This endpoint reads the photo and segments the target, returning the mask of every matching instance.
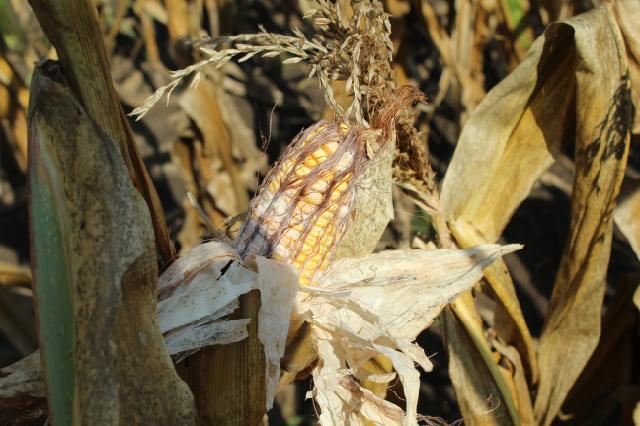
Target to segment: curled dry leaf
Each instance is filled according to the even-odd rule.
[[[630,84],[623,40],[608,7],[601,7],[583,16],[552,27],[550,33],[562,34],[562,25],[574,29],[573,44],[577,57],[575,72],[576,88],[576,132],[575,151],[576,175],[572,193],[570,231],[554,286],[549,313],[540,341],[539,360],[541,372],[540,385],[535,404],[535,414],[538,422],[547,426],[559,412],[565,398],[592,354],[600,337],[600,316],[606,281],[606,274],[611,248],[613,208],[624,175],[629,147],[629,132],[632,124]]]
[[[600,310],[610,249],[612,209],[624,171],[628,147],[628,132],[632,122],[629,71],[625,45],[610,6],[604,5],[588,13],[551,25],[532,47],[528,55],[516,70],[492,90],[474,112],[464,128],[443,184],[442,203],[454,236],[463,240],[466,235],[479,234],[486,241],[496,241],[515,210],[528,194],[532,185],[552,163],[566,141],[575,139],[576,176],[573,189],[571,230],[557,276],[548,319],[539,346],[540,385],[535,406],[536,421],[546,425],[556,416],[570,388],[585,365],[599,337]],[[519,310],[508,310],[519,332],[512,344],[519,348],[525,365],[534,366],[535,359],[527,359],[533,348],[527,331],[521,324]],[[499,299],[500,288],[488,279]],[[456,386],[456,392],[465,392],[461,387]]]

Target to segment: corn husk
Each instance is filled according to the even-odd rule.
[[[333,264],[318,287],[299,286],[297,272],[288,264],[260,257],[253,262],[242,263],[234,249],[224,242],[213,241],[198,246],[179,259],[161,276],[158,286],[158,317],[169,353],[179,357],[205,346],[239,341],[246,338],[248,319],[230,320],[226,318],[238,305],[238,297],[255,289],[260,290],[262,303],[258,318],[259,328],[258,335],[264,346],[266,362],[266,408],[271,408],[280,374],[279,368],[290,319],[305,319],[309,322],[318,347],[319,361],[313,372],[314,388],[310,393],[321,410],[320,421],[323,425],[346,424],[367,424],[371,421],[387,424],[416,424],[419,375],[415,363],[428,372],[433,368],[424,351],[414,341],[418,334],[429,326],[445,305],[480,279],[483,269],[501,256],[520,247],[516,245],[501,246],[490,244],[463,250],[392,250],[357,258],[343,259]],[[403,385],[407,403],[407,412],[360,387],[356,379],[364,379],[384,383],[394,379],[395,374],[371,375],[360,369],[364,362],[377,355],[384,355],[391,360]],[[11,375],[0,379],[0,415],[10,397],[19,390],[37,402],[45,394],[38,363],[24,363],[6,371]]]

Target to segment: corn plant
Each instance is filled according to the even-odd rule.
[[[637,319],[637,276],[624,279],[603,321],[601,315],[616,222],[637,257],[637,183],[627,165],[633,132],[638,130],[639,34],[632,21],[640,10],[631,0],[602,4],[572,18],[570,9],[539,5],[540,20],[549,26],[534,40],[535,26],[528,21],[532,2],[509,0],[492,5],[455,2],[455,21],[445,29],[438,3],[364,0],[300,2],[299,6],[314,32],[289,28],[286,33],[225,34],[219,13],[240,13],[233,4],[206,5],[212,35],[204,38],[182,1],[166,1],[162,10],[140,0],[131,7],[142,27],[149,64],[161,68],[154,34],[160,22],[166,26],[178,69],[130,113],[137,120],[149,120],[161,99],[176,103],[199,128],[202,145],[189,148],[193,189],[186,208],[209,236],[190,243],[177,255],[156,193],[111,80],[107,57],[116,40],[112,32],[103,38],[93,4],[83,0],[29,0],[60,61],[40,61],[33,71],[28,108],[28,162],[32,273],[21,280],[32,281],[40,350],[4,370],[0,383],[0,413],[11,425],[47,419],[52,424],[260,424],[282,394],[310,376],[306,397],[313,399],[319,424],[438,424],[446,422],[422,412],[420,372],[431,373],[430,348],[418,344],[420,334],[437,323],[448,358],[448,374],[461,417],[469,424],[557,425],[568,411],[582,422],[590,409],[585,401],[603,401],[596,384],[619,335],[601,336],[601,329],[624,330]],[[233,60],[249,69],[264,62],[304,68],[325,104],[324,118],[299,129],[258,185],[243,176],[241,162],[251,175],[261,172],[254,142],[239,132],[238,112],[226,97]],[[544,325],[536,341],[517,295],[512,263],[501,258],[524,247],[505,243],[506,227],[538,183],[561,180],[548,170],[571,154],[573,175],[563,184],[570,202],[570,217]],[[419,16],[442,64],[438,94],[430,100],[403,73],[403,28],[395,16]],[[422,132],[414,125],[418,109],[430,117],[448,95],[456,104],[460,133],[441,180],[436,177]],[[411,247],[373,251],[401,203],[424,213],[417,219],[426,231],[411,241]],[[478,57],[490,31],[507,31],[505,62],[512,72],[485,94]],[[612,407],[624,404],[626,421],[636,403],[626,394],[612,393],[592,420],[611,417]],[[4,6],[1,18],[11,17],[8,33],[14,50],[27,51],[12,8]],[[104,4],[100,14],[121,25],[126,9],[113,12]],[[206,177],[209,169],[223,170],[227,180]]]

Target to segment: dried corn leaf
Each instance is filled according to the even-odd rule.
[[[576,145],[575,152],[576,174],[573,187],[570,231],[554,286],[549,313],[539,344],[540,384],[535,404],[536,419],[543,425],[550,424],[559,411],[567,394],[589,359],[600,337],[600,315],[606,281],[606,274],[611,247],[613,207],[624,175],[629,145],[629,131],[632,124],[630,90],[624,44],[609,8],[602,7],[594,11],[560,25],[570,26],[574,32],[573,37],[578,58],[575,71],[576,85]]]
[[[34,288],[37,301],[43,363],[49,390],[50,414],[54,424],[110,424],[126,418],[129,424],[141,424],[170,422],[188,424],[195,419],[193,399],[189,390],[176,374],[158,329],[155,305],[155,289],[157,274],[153,230],[147,206],[132,184],[117,144],[96,126],[65,85],[60,84],[60,70],[55,63],[47,62],[38,68],[31,87],[30,123],[29,128],[32,237],[34,248]],[[143,392],[145,399],[137,398]]]
[[[629,109],[627,68],[624,45],[609,7],[603,6],[587,14],[550,26],[544,35],[535,42],[527,58],[510,76],[492,90],[470,118],[462,134],[443,185],[443,206],[449,222],[467,222],[489,241],[497,239],[516,208],[527,195],[533,183],[549,166],[575,127],[576,134],[576,162],[580,170],[575,181],[572,233],[557,280],[552,312],[541,347],[541,385],[536,404],[536,417],[546,425],[555,416],[569,388],[590,355],[599,333],[599,313],[610,240],[610,212],[624,168],[627,144],[625,140]],[[565,351],[567,341],[579,345],[573,352]]]
[[[466,293],[455,302],[453,309],[447,309],[441,317],[443,321],[443,330],[446,336],[449,360],[449,375],[453,383],[457,401],[466,423],[472,425],[512,425],[517,424],[518,420],[513,399],[497,364],[491,359],[492,353],[483,335],[481,321],[474,307],[473,300],[470,294]]]
[[[640,274],[635,273],[624,277],[616,286],[615,294],[608,304],[602,323],[602,335],[594,352],[568,396],[562,408],[563,414],[570,416],[573,424],[586,424],[596,417],[606,418],[609,407],[613,410],[620,409],[622,414],[619,424],[630,424],[629,411],[623,407],[631,408],[638,399],[639,393],[619,392],[630,384],[638,357],[635,348],[637,340],[637,324],[638,312],[631,299],[640,281]]]
[[[490,285],[494,296],[498,303],[495,314],[494,327],[498,335],[504,341],[517,347],[524,361],[525,370],[533,383],[538,380],[538,372],[537,359],[528,327],[524,319],[511,276],[503,260],[499,259],[484,270],[484,277]],[[450,228],[457,241],[465,247],[473,246],[486,241],[473,227],[461,220],[450,222]]]
[[[240,178],[238,168],[232,156],[230,135],[222,116],[221,110],[218,104],[218,98],[215,85],[210,79],[202,79],[195,89],[186,91],[180,98],[179,102],[181,106],[199,127],[202,138],[202,147],[197,153],[195,160],[202,179],[199,183],[202,190],[206,191],[214,202],[216,207],[229,216],[239,213],[245,209],[248,203],[247,191]]]

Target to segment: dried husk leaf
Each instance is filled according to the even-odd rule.
[[[261,306],[257,319],[258,327],[257,336],[264,348],[266,409],[271,409],[280,374],[280,360],[283,354],[293,303],[298,287],[298,274],[292,266],[262,257],[255,257],[257,272],[243,266],[237,253],[231,246],[223,242],[213,241],[199,245],[177,260],[160,278],[158,288],[159,294],[158,311],[160,327],[164,335],[168,350],[172,354],[184,351],[194,351],[206,346],[227,344],[239,342],[249,337],[247,327],[251,321],[247,318],[227,319],[239,307],[238,298],[253,290],[260,290]],[[255,378],[253,387],[260,386]]]
[[[147,206],[132,184],[117,144],[96,126],[68,89],[51,78],[59,78],[59,70],[53,62],[38,67],[31,86],[30,125],[30,176],[34,288],[37,302],[43,362],[47,375],[52,421],[56,424],[113,424],[125,419],[129,425],[170,422],[188,424],[194,422],[195,416],[192,394],[176,374],[158,329],[155,302],[157,271],[153,231]],[[60,271],[59,275],[49,275],[53,271]]]
[[[336,290],[349,290],[351,297],[377,314],[385,327],[396,336],[409,339],[414,339],[429,326],[440,310],[450,299],[452,294],[457,294],[469,288],[469,283],[477,276],[475,272],[480,272],[503,255],[518,249],[519,245],[500,246],[489,244],[462,250],[389,250],[366,256],[339,260],[334,263],[320,284],[321,288]],[[426,296],[416,299],[416,291]]]
[[[266,410],[271,410],[280,378],[280,361],[285,352],[285,345],[292,311],[299,284],[299,275],[293,266],[262,257],[257,257],[256,262],[258,269],[257,281],[261,297],[261,307],[258,317],[258,337],[264,347],[265,356],[266,404]]]
[[[483,269],[502,255],[521,247],[516,245],[506,246],[484,245],[466,250],[393,250],[358,258],[338,260],[328,272],[318,289],[304,288],[298,303],[298,315],[308,320],[321,348],[319,365],[314,370],[314,380],[321,384],[314,394],[323,414],[320,419],[323,424],[342,424],[349,421],[359,424],[376,420],[372,415],[385,416],[397,412],[388,410],[375,395],[367,393],[367,400],[372,404],[363,404],[373,413],[366,413],[349,403],[354,394],[361,394],[363,389],[351,387],[348,375],[361,376],[360,369],[371,358],[380,354],[390,359],[403,385],[407,404],[406,417],[394,417],[393,422],[384,424],[416,424],[419,375],[412,365],[417,362],[426,372],[432,368],[422,349],[413,342],[418,334],[432,322],[446,303],[470,287],[481,277]],[[325,361],[323,353],[330,358]]]
[[[241,341],[247,337],[248,319],[229,320],[225,318],[238,308],[238,296],[257,288],[255,273],[243,267],[236,252],[226,243],[212,241],[195,247],[177,260],[161,276],[158,283],[158,313],[160,330],[164,334],[166,347],[171,355],[199,349],[213,344],[226,344]]]
[[[319,419],[320,425],[330,425],[349,424],[354,426],[375,424],[392,425],[403,425],[404,411],[393,404],[378,397],[371,392],[359,386],[357,382],[350,377],[348,370],[340,368],[340,361],[330,343],[320,340],[318,344],[318,352],[322,360],[322,367],[314,369],[314,390],[310,393],[315,395],[315,399],[321,409]]]
[[[392,198],[392,167],[395,151],[395,132],[386,145],[378,152],[377,156],[365,170],[358,184],[354,206],[355,216],[351,224],[342,238],[335,254],[335,259],[359,256],[370,253],[374,250],[387,225],[394,217]]]

